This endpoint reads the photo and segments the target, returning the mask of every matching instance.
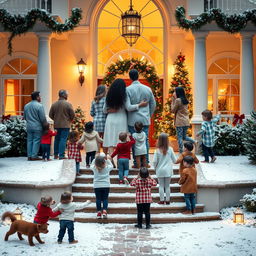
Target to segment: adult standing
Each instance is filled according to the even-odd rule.
[[[171,110],[175,115],[175,120],[174,120],[176,128],[177,135],[179,148],[179,153],[183,153],[183,140],[189,141],[193,143],[195,143],[195,141],[191,138],[187,136],[187,131],[190,125],[189,120],[189,116],[188,105],[189,103],[186,97],[185,92],[183,87],[176,87],[174,92],[173,95],[171,103]]]
[[[54,159],[66,159],[65,154],[66,143],[71,125],[71,123],[74,119],[75,115],[72,105],[67,101],[68,97],[68,94],[66,90],[60,90],[59,93],[59,100],[52,104],[52,105],[50,109],[49,116],[54,122],[54,127],[57,131],[57,134],[55,138],[54,145]]]
[[[139,75],[138,71],[136,69],[132,69],[129,73],[129,76],[132,81],[132,83],[127,89],[127,99],[128,103],[132,105],[144,101],[148,103],[145,107],[140,108],[136,111],[132,112],[127,109],[128,113],[128,128],[130,133],[132,134],[135,132],[134,125],[138,121],[142,122],[143,126],[143,130],[146,134],[147,138],[146,142],[147,148],[147,153],[146,157],[149,164],[149,155],[148,157],[149,149],[149,143],[148,138],[149,126],[151,122],[150,120],[155,110],[156,104],[154,96],[151,89],[145,85],[142,84],[138,81]],[[134,167],[136,167],[136,159],[134,153],[134,148],[133,146],[133,151]]]
[[[40,93],[39,91],[36,91],[32,92],[31,97],[32,101],[25,105],[24,108],[24,119],[26,120],[27,138],[27,152],[28,160],[40,160],[42,159],[38,157],[38,153],[42,134],[44,125],[47,123],[43,106],[40,102],[41,102],[41,98]]]

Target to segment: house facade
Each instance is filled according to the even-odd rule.
[[[186,31],[178,27],[175,17],[175,8],[180,5],[185,7],[187,18],[195,18],[204,11],[214,7],[219,8],[226,14],[241,13],[246,10],[256,8],[256,0],[139,0],[132,1],[133,9],[141,13],[141,34],[136,43],[130,46],[121,35],[121,15],[130,7],[130,0],[1,0],[0,9],[5,9],[12,14],[26,14],[31,8],[40,8],[46,10],[56,17],[58,21],[63,21],[69,17],[72,8],[77,7],[81,8],[83,18],[78,27],[71,31],[60,34],[53,33],[41,23],[37,23],[33,29],[27,33],[14,39],[12,56],[8,55],[7,41],[10,33],[4,31],[0,24],[0,115],[22,115],[24,105],[30,101],[30,93],[35,90],[40,90],[42,98],[42,102],[47,114],[51,105],[58,97],[58,91],[63,88],[69,91],[69,100],[74,107],[81,106],[85,111],[87,120],[91,119],[89,115],[90,106],[97,88],[106,73],[108,66],[119,60],[135,58],[149,63],[154,66],[163,84],[163,99],[166,99],[174,71],[173,62],[181,51],[185,56],[189,75],[193,90],[193,114],[192,123],[196,125],[200,124],[202,110],[209,108],[215,114],[219,112],[226,118],[231,118],[236,114],[245,114],[247,117],[256,106],[255,84],[256,42],[255,38],[256,26],[250,23],[239,33],[231,34],[220,29],[214,22],[204,26],[196,32]],[[85,80],[81,87],[78,79],[79,75],[77,63],[82,57],[86,64],[84,75]],[[127,74],[121,78],[129,79]]]

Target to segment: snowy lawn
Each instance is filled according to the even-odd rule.
[[[237,181],[256,180],[256,165],[254,165],[250,164],[248,158],[245,156],[217,156],[217,159],[215,163],[200,163],[204,175],[207,180],[224,181]],[[199,160],[203,160],[203,156],[199,156]]]
[[[132,225],[110,224],[93,224],[75,223],[75,238],[79,240],[79,244],[73,245],[67,244],[67,233],[61,246],[56,242],[59,228],[58,222],[52,221],[49,222],[49,233],[40,235],[46,243],[41,245],[34,239],[36,247],[30,247],[25,236],[25,240],[19,241],[16,234],[10,236],[8,242],[3,241],[5,234],[9,229],[9,226],[3,223],[0,224],[0,237],[2,240],[0,244],[1,255],[38,255],[43,256],[48,255],[61,256],[72,255],[76,256],[109,255],[130,255],[127,253],[135,253],[132,255],[186,255],[190,256],[197,255],[209,255],[213,256],[225,255],[254,256],[256,249],[256,214],[248,213],[245,214],[246,224],[242,225],[232,223],[232,213],[234,209],[228,208],[222,211],[223,220],[219,221],[195,223],[185,223],[171,224],[153,225],[151,230],[136,230]],[[7,210],[14,211],[18,205],[22,209],[27,220],[32,221],[36,210],[33,206],[22,204],[0,204],[0,215]]]
[[[26,181],[31,182],[50,181],[58,179],[60,175],[63,162],[62,160],[55,160],[46,162],[40,161],[27,161],[26,157],[13,157],[9,158],[0,158],[0,181]]]

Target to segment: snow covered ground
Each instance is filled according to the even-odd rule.
[[[130,255],[127,253],[136,253],[132,255],[186,255],[191,256],[198,255],[202,256],[207,255],[215,256],[234,255],[244,256],[255,255],[256,247],[256,213],[245,213],[246,224],[242,225],[232,223],[232,214],[234,209],[228,208],[222,211],[223,221],[218,221],[195,223],[186,223],[155,225],[149,230],[136,230],[132,225],[110,224],[93,224],[75,223],[75,238],[79,240],[79,243],[75,245],[69,245],[67,241],[67,234],[62,245],[56,243],[59,227],[58,222],[52,221],[49,222],[49,233],[40,235],[46,243],[42,245],[35,241],[36,247],[29,247],[26,236],[24,241],[19,241],[16,234],[10,236],[8,242],[3,241],[5,233],[9,230],[9,226],[4,223],[0,223],[0,249],[1,255],[9,255],[13,256],[20,255],[34,255],[43,256],[47,255],[62,256],[74,255],[75,256],[110,255]],[[23,214],[26,220],[32,221],[36,210],[33,206],[22,204],[0,204],[0,216],[4,212],[8,210],[12,211],[19,207],[23,210]]]
[[[224,181],[239,181],[252,180],[256,180],[256,165],[254,165],[250,164],[247,157],[245,156],[217,156],[217,158],[216,162],[212,164],[210,163],[200,163],[204,175],[207,180]],[[199,156],[199,160],[203,160],[203,156]]]

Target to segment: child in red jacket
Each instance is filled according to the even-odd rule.
[[[130,141],[127,141],[127,136],[129,135],[125,132],[121,132],[119,135],[119,139],[121,142],[117,144],[117,146],[115,150],[111,156],[112,158],[116,156],[117,154],[118,158],[118,164],[119,180],[119,184],[123,184],[125,182],[128,186],[129,182],[127,178],[129,173],[129,162],[130,158],[131,148],[135,143],[136,142],[132,136],[130,136]]]
[[[37,208],[37,212],[34,218],[34,223],[39,224],[44,224],[48,222],[49,218],[54,218],[61,214],[61,211],[59,211],[53,212],[50,206],[54,204],[55,204],[55,202],[52,198],[51,196],[45,196],[43,197],[42,197],[40,202],[38,203]]]
[[[47,123],[45,130],[41,138],[41,142],[42,154],[43,161],[49,161],[50,159],[50,153],[51,139],[52,137],[57,135],[57,131],[53,131],[50,129],[50,125],[51,124]]]

